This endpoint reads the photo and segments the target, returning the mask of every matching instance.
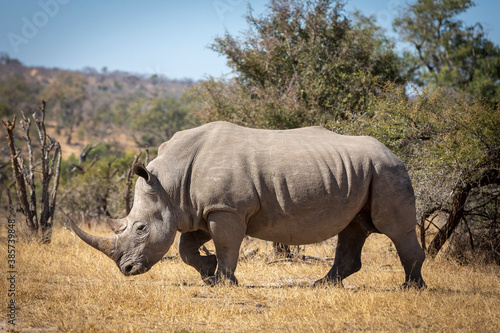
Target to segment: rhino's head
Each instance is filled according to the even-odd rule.
[[[178,217],[175,209],[158,179],[153,173],[149,171],[141,164],[136,164],[133,171],[140,176],[136,184],[134,198],[134,203],[129,215],[126,218],[115,220],[109,218],[107,222],[116,235],[108,237],[96,236],[87,233],[71,222],[72,228],[79,237],[88,244],[104,253],[116,262],[121,272],[126,276],[140,274],[148,271],[154,264],[158,262],[169,249],[173,242],[176,234]]]

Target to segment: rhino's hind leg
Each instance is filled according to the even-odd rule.
[[[374,179],[372,186],[372,192],[378,194],[372,197],[371,214],[373,222],[377,229],[391,239],[396,248],[405,272],[405,279],[404,288],[411,287],[422,288],[426,286],[421,274],[421,269],[425,258],[425,254],[418,241],[415,229],[416,225],[416,218],[415,199],[410,180],[403,166],[398,167],[384,172],[380,172],[378,178]]]
[[[413,230],[404,236],[395,238],[391,236],[391,238],[395,245],[405,272],[405,282],[402,287],[405,288],[412,287],[421,288],[425,288],[426,286],[421,274],[421,269],[425,258],[425,254],[418,241],[416,232]]]
[[[217,264],[217,259],[215,255],[210,255],[202,256],[199,251],[200,247],[211,239],[210,234],[200,230],[192,232],[182,233],[179,242],[179,253],[183,261],[187,264],[195,268],[201,275],[201,278],[205,280],[215,275]]]
[[[335,256],[334,264],[325,277],[315,282],[313,286],[319,286],[325,284],[334,284],[342,286],[342,280],[361,269],[361,251],[366,239],[370,233],[377,231],[373,225],[369,213],[361,211],[346,228],[339,233]]]

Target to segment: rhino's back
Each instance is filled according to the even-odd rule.
[[[215,210],[231,210],[241,215],[248,224],[248,234],[261,238],[292,244],[312,243],[334,236],[347,225],[366,202],[374,165],[382,163],[399,163],[387,149],[374,139],[366,137],[353,137],[339,135],[320,127],[314,127],[277,131],[244,128],[230,123],[216,122],[191,130],[182,132],[175,136],[169,144],[176,142],[193,156],[189,182],[191,201],[198,213],[206,218],[209,212]]]

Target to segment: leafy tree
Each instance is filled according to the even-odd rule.
[[[421,85],[427,85],[461,89],[482,97],[494,105],[500,97],[500,48],[487,39],[483,27],[478,23],[472,26],[467,26],[455,17],[476,4],[471,0],[417,0],[415,3],[402,10],[399,17],[394,21],[394,27],[404,41],[411,43],[414,48],[414,52],[405,52],[407,75],[409,79]]]
[[[61,201],[61,205],[66,212],[74,214],[79,212],[83,214],[87,217],[104,217],[118,214],[123,208],[123,201],[121,197],[122,180],[128,167],[127,163],[131,160],[131,156],[117,150],[113,147],[102,144],[91,146],[88,153],[84,159],[79,159],[73,155],[63,162],[62,166],[63,194]]]
[[[130,209],[133,198],[131,194],[132,186],[135,181],[132,166],[139,161],[147,164],[151,155],[152,159],[157,156],[157,149],[147,150],[145,156],[140,152],[133,156],[133,152],[125,152],[118,149],[116,145],[96,144],[89,145],[83,150],[78,159],[74,154],[62,163],[62,197],[60,201],[63,210],[71,215],[80,214],[90,226],[92,221],[98,222],[103,218],[111,216],[117,217],[126,215]]]
[[[21,109],[30,114],[36,110],[29,103],[35,93],[35,88],[28,84],[22,76],[15,75],[0,81],[0,117],[11,117]]]
[[[399,63],[389,40],[376,38],[380,35],[375,27],[373,18],[363,18],[357,14],[358,23],[351,22],[343,13],[344,6],[341,1],[319,0],[305,2],[292,0],[271,0],[269,6],[269,11],[261,17],[255,17],[250,9],[246,19],[250,27],[248,31],[239,37],[233,37],[229,33],[216,39],[210,48],[226,57],[236,76],[232,78],[218,80],[211,78],[198,84],[198,90],[205,103],[200,113],[203,122],[223,119],[256,127],[277,128],[292,128],[307,125],[324,123],[332,119],[347,119],[352,112],[360,113],[368,110],[371,101],[367,98],[377,85],[388,80],[399,80]]]
[[[177,98],[167,97],[150,100],[149,103],[143,103],[146,101],[138,101],[132,104],[130,108],[130,115],[132,119],[131,126],[132,129],[144,133],[142,142],[149,146],[155,146],[171,138],[175,132],[185,129],[193,125],[193,120],[190,116],[185,102]]]
[[[421,230],[422,244],[432,256],[436,255],[460,224],[464,226],[465,234],[469,234],[470,246],[473,250],[487,244],[488,259],[500,263],[500,225],[495,217],[500,215],[499,207],[500,197],[500,109],[471,97],[464,92],[452,97],[442,89],[426,89],[408,98],[404,87],[396,87],[389,85],[381,90],[373,106],[371,117],[366,117],[356,122],[345,123],[335,129],[344,133],[371,135],[379,139],[402,159],[409,170],[417,196],[417,207]],[[446,223],[439,233],[430,242],[426,242],[425,220],[437,212],[445,213]]]
[[[11,111],[10,107],[6,104],[4,103],[0,103],[0,118],[6,118],[11,116]]]
[[[67,144],[71,144],[72,135],[74,129],[82,119],[81,110],[83,103],[87,97],[86,93],[87,81],[84,75],[76,72],[60,71],[53,80],[45,87],[40,95],[54,107],[57,117],[59,129],[63,128],[67,128]]]

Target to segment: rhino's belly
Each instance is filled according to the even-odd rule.
[[[343,230],[353,219],[362,207],[351,207],[341,211],[334,209],[307,210],[300,213],[292,214],[282,214],[282,212],[260,212],[249,220],[247,230],[247,235],[269,241],[278,242],[290,245],[299,245],[317,243],[333,237]]]

